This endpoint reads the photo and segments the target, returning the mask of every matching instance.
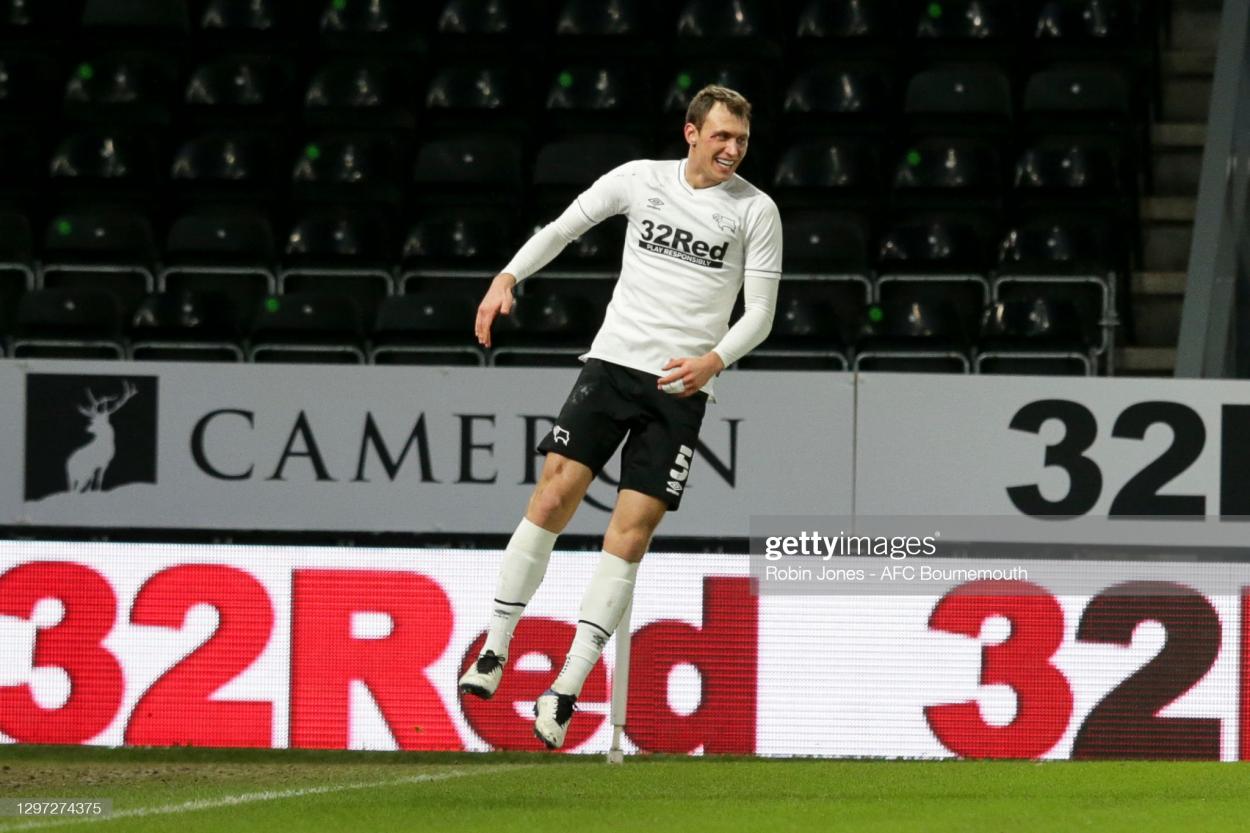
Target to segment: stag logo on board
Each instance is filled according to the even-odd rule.
[[[33,501],[64,492],[84,500],[95,494],[138,483],[156,484],[157,456],[157,378],[153,376],[113,376],[54,374],[28,374],[27,379],[25,474],[25,501]]]

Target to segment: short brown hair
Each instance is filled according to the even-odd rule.
[[[716,103],[722,103],[731,114],[749,123],[751,114],[751,104],[742,94],[730,88],[715,84],[711,84],[702,88],[691,100],[686,113],[686,121],[701,130],[707,115]]]

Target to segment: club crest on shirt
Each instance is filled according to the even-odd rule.
[[[736,222],[732,219],[716,212],[713,216],[713,220],[721,230],[730,232],[731,233],[736,233]]]

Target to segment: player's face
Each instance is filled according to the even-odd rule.
[[[690,148],[686,175],[696,187],[704,187],[718,184],[729,179],[738,168],[747,151],[749,135],[749,123],[734,115],[719,101],[711,108],[700,130],[690,123],[685,126],[685,135]]]

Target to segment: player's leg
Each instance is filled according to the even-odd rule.
[[[634,490],[621,489],[610,521],[599,563],[582,600],[576,632],[561,671],[549,690],[536,700],[535,734],[551,749],[560,747],[572,715],[574,704],[586,680],[632,599],[638,567],[649,546],[651,538],[668,508],[667,502]]]
[[[551,554],[558,536],[568,524],[594,477],[594,473],[584,464],[552,452],[547,455],[539,480],[532,493],[524,516],[510,539],[500,565],[487,637],[479,658],[462,676],[459,682],[460,690],[488,700],[493,695],[500,682],[513,634],[526,606],[543,580]]]
[[[582,371],[555,424],[537,447],[546,457],[542,472],[529,500],[525,514],[512,537],[501,562],[488,633],[481,655],[459,680],[460,691],[484,698],[491,697],[500,683],[513,632],[525,608],[542,581],[557,538],[570,521],[594,477],[618,447],[626,429],[612,418],[614,403],[602,363],[591,362]]]

